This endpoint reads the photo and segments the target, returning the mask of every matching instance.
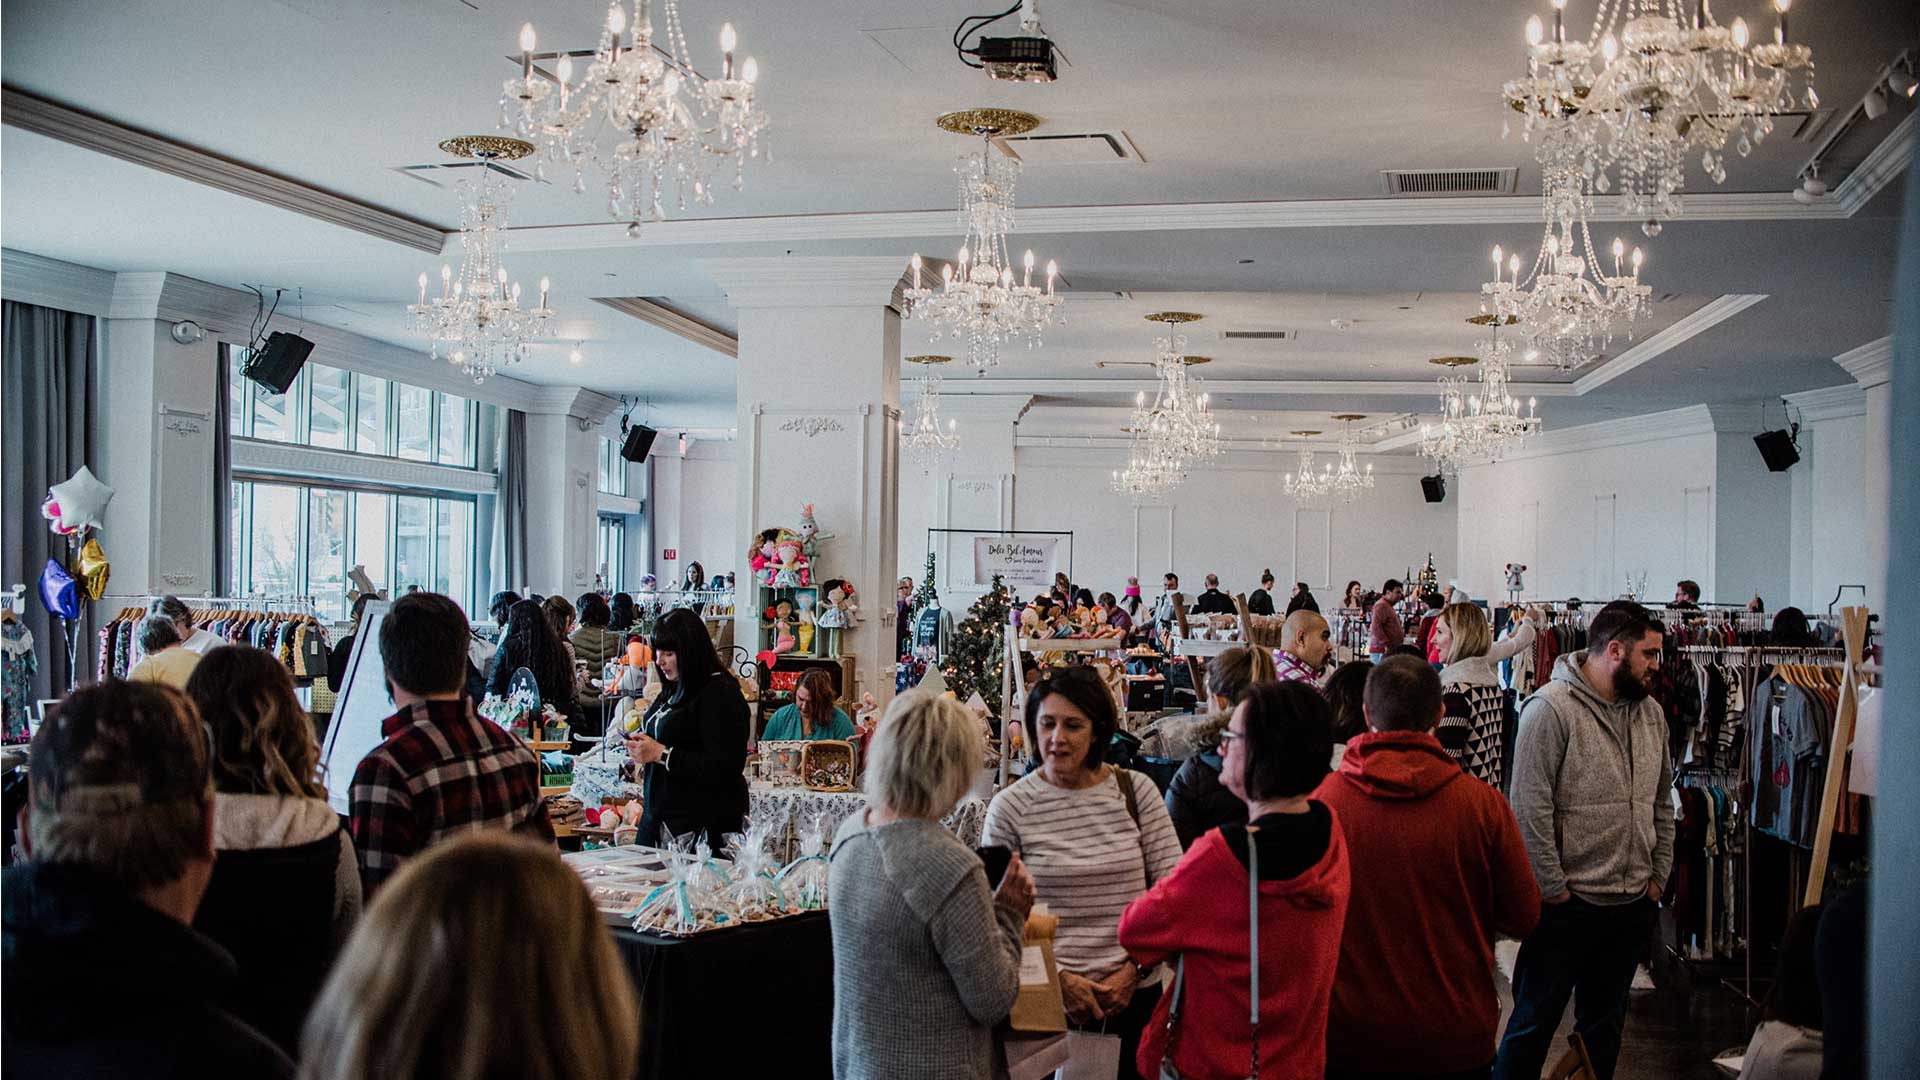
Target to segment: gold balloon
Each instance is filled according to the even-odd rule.
[[[89,600],[98,601],[105,593],[110,575],[110,563],[96,538],[89,538],[82,546],[72,569],[73,576],[81,583],[84,594]]]

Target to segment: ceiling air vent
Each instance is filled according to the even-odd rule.
[[[1003,137],[998,140],[1010,152],[1024,163],[1032,166],[1138,163],[1143,161],[1138,148],[1124,131],[1068,134],[1038,133]]]
[[[1515,190],[1517,170],[1513,167],[1488,169],[1412,170],[1381,170],[1385,194],[1390,196],[1413,197],[1440,197],[1483,194],[1512,194]]]
[[[1229,330],[1220,332],[1220,339],[1225,340],[1253,340],[1286,341],[1294,340],[1297,336],[1297,331],[1289,330]]]
[[[451,161],[444,162],[396,166],[392,167],[394,171],[437,187],[450,188],[468,171],[481,167],[481,163],[474,161]],[[530,181],[534,179],[531,173],[511,165],[496,161],[490,164],[494,170],[515,181]]]

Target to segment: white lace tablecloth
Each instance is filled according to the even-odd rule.
[[[784,817],[788,821],[787,836],[790,849],[784,857],[789,860],[798,854],[793,850],[804,822],[813,814],[823,815],[825,839],[829,844],[843,822],[865,806],[865,797],[859,792],[820,792],[792,786],[775,786],[760,780],[750,784],[748,816],[755,821]],[[969,795],[942,822],[968,847],[979,847],[987,808],[987,800]]]

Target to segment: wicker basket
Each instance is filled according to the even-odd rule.
[[[851,742],[839,740],[817,740],[807,742],[802,753],[801,772],[804,784],[808,790],[827,792],[853,792],[856,775],[854,746]]]

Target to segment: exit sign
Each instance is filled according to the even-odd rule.
[[[663,561],[672,562],[677,560],[677,549],[671,548],[663,550]]]

